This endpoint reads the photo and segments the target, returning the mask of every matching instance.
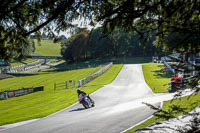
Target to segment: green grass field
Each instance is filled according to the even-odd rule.
[[[1,83],[0,90],[1,92],[5,90],[14,90],[23,88],[28,88],[33,86],[39,86],[43,85],[44,86],[46,91],[53,90],[54,88],[54,83],[62,83],[68,80],[76,80],[76,81],[97,71],[102,67],[98,67],[96,68],[82,69],[74,71],[55,72],[45,72],[29,74],[21,74],[23,76],[18,75],[19,77],[14,78],[10,78],[2,80],[0,80],[0,85]],[[77,83],[76,84],[77,86]]]
[[[60,55],[61,44],[59,43],[53,43],[53,41],[51,40],[43,40],[39,43],[41,43],[41,45],[36,41],[38,40],[34,40],[35,44],[36,51],[35,52],[35,53],[45,56],[60,56],[61,54]]]
[[[61,56],[60,52],[61,48],[61,44],[59,43],[53,43],[53,41],[51,40],[41,40],[41,41],[39,44],[37,40],[34,40],[35,44],[35,53],[46,56]],[[16,66],[32,62],[36,61],[38,59],[26,59],[21,62],[15,61],[16,60],[11,61],[11,66]]]
[[[157,93],[168,92],[169,85],[168,85],[170,81],[170,79],[172,76],[172,74],[168,72],[168,71],[164,66],[163,64],[157,64],[151,63],[153,64],[143,64],[142,67],[144,73],[144,77],[146,81],[146,82],[150,87],[154,93]]]
[[[27,60],[19,61],[21,62],[14,60],[12,61],[10,65],[12,66],[16,66],[29,63],[37,61],[37,59],[25,59]]]
[[[34,93],[23,96],[12,98],[5,100],[0,100],[0,125],[2,125],[36,118],[40,118],[48,115],[65,108],[71,105],[77,101],[76,88],[72,89],[66,89],[54,90],[54,83],[64,82],[68,80],[76,80],[86,77],[100,69],[99,67],[97,68],[92,68],[76,70],[70,71],[46,73],[45,72],[27,76],[13,78],[2,80],[0,80],[0,87],[1,91],[8,89],[13,89],[11,90],[19,89],[23,87],[28,87],[44,85],[44,91]],[[122,67],[122,65],[113,65],[108,71],[101,76],[95,79],[84,87],[82,88],[86,93],[91,93],[100,88],[105,84],[109,83],[115,78]]]
[[[50,71],[24,75],[14,78],[0,80],[0,91],[3,91],[9,89],[15,90],[24,87],[28,87],[44,85],[45,90],[40,92],[34,93],[27,95],[0,101],[0,125],[1,125],[37,118],[40,118],[48,115],[65,108],[71,105],[77,101],[76,88],[72,89],[66,89],[54,90],[54,83],[59,83],[64,82],[68,80],[77,80],[87,76],[99,70],[102,67],[84,68],[90,64],[86,62],[85,66],[81,69],[68,71]],[[164,67],[164,65],[160,64],[154,64],[149,63],[147,64],[143,64],[143,70],[145,79],[154,92],[168,92],[168,85],[171,75]],[[102,86],[111,82],[117,75],[121,69],[123,65],[115,64],[103,75],[90,82],[80,89],[83,89],[86,93],[91,93],[102,87]],[[172,101],[174,102],[168,101],[164,102],[163,107],[164,110],[169,110],[169,108],[172,104],[179,105],[182,107],[189,107],[186,111],[192,110],[195,106],[190,106],[200,98],[200,94],[188,98],[186,97]],[[136,130],[147,126],[153,123],[158,121],[162,121],[162,119],[158,119],[154,117],[126,132],[132,133]],[[128,59],[128,62],[132,61],[135,59]],[[200,106],[199,102],[196,106]]]
[[[152,89],[155,92],[165,92],[168,90],[167,85],[169,83],[170,77],[171,74],[167,71],[164,69],[164,65],[160,64],[143,64],[143,71],[145,79],[147,83]],[[200,102],[198,102],[200,98],[200,94],[199,94],[188,97],[189,96],[185,97],[173,100],[174,101],[166,101],[163,103],[163,107],[162,109],[166,111],[168,111],[172,108],[168,108],[173,105],[179,106],[186,109],[184,110],[187,112],[188,112],[195,108],[195,107],[200,106]],[[134,127],[125,133],[133,133],[138,129],[144,128],[156,122],[159,122],[165,120],[160,118],[154,117],[151,118],[143,123]],[[176,116],[180,115],[180,113],[179,113],[175,114],[170,114]]]

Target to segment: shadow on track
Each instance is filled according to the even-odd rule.
[[[85,108],[79,108],[71,110],[68,112],[80,111],[85,110]]]

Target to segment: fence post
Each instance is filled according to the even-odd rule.
[[[78,80],[78,87],[81,87],[81,80]]]
[[[68,81],[66,81],[66,89],[68,89]]]
[[[73,80],[73,89],[75,86],[75,80]]]
[[[5,90],[4,95],[5,99],[8,99],[8,92],[6,91]]]

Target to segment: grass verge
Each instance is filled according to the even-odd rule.
[[[194,109],[195,107],[200,106],[200,102],[195,102],[198,101],[199,101],[200,95],[200,94],[196,94],[198,95],[189,96],[181,98],[171,101],[166,101],[163,103],[163,107],[162,109],[166,111],[168,111],[171,109],[168,107],[175,105],[185,109],[185,110],[183,111],[188,112]],[[143,123],[134,127],[126,132],[127,133],[134,133],[139,129],[144,128],[156,122],[160,122],[165,120],[154,116]],[[179,112],[177,115],[176,113],[176,116],[181,115]]]
[[[172,76],[172,74],[168,72],[168,70],[163,66],[165,65],[161,64],[150,63],[148,64],[143,64],[142,67],[144,75],[145,80],[146,82],[150,87],[154,93],[157,93],[168,92],[168,90],[170,79]]]
[[[147,83],[152,89],[155,92],[165,92],[167,91],[166,84],[168,84],[169,83],[170,75],[168,71],[165,71],[164,66],[160,64],[144,64],[143,67],[143,71],[145,79]],[[195,107],[200,106],[200,102],[198,102],[200,98],[200,94],[196,94],[196,95],[189,96],[169,101],[165,101],[163,104],[163,110],[168,111],[172,108],[169,107],[175,105],[185,109],[185,112],[188,112],[195,108]],[[134,127],[126,132],[127,133],[133,133],[138,129],[144,128],[156,122],[164,121],[164,119],[158,118],[154,116],[143,123]],[[177,116],[181,114],[179,113],[175,115]]]
[[[34,93],[27,95],[0,101],[0,125],[8,124],[31,119],[40,118],[48,115],[58,111],[67,107],[75,103],[77,100],[76,88],[72,89],[63,89],[54,91],[53,86],[54,82],[64,82],[67,80],[77,80],[87,76],[94,72],[98,70],[98,68],[88,68],[90,69],[85,69],[70,71],[62,72],[42,73],[30,76],[26,76],[8,79],[2,80],[0,82],[1,86],[0,88],[8,88],[17,89],[28,86],[28,87],[33,86],[44,85],[45,90],[41,92]],[[115,64],[107,72],[102,75],[86,85],[87,87],[82,88],[88,93],[91,93],[103,86],[102,85],[110,83],[116,77],[118,73],[121,69],[123,65],[119,65]]]

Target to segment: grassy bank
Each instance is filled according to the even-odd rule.
[[[37,40],[34,40],[35,44],[35,53],[46,56],[61,56],[60,52],[61,50],[61,44],[59,43],[53,43],[53,40],[41,40],[40,45]],[[18,66],[24,64],[30,63],[39,60],[37,59],[26,59],[21,61],[13,60],[9,63],[11,63],[11,66]]]
[[[0,82],[1,86],[1,90],[8,88],[17,89],[22,87],[28,87],[33,86],[44,85],[45,90],[41,92],[34,93],[27,95],[0,101],[0,125],[2,125],[21,121],[26,120],[43,117],[53,113],[69,106],[76,102],[77,100],[76,88],[72,89],[63,89],[54,91],[53,86],[55,82],[64,82],[67,80],[77,80],[87,76],[97,71],[100,68],[89,68],[87,69],[83,69],[71,71],[46,73],[41,73],[37,74],[9,79],[1,80]],[[99,77],[94,80],[85,86],[88,86],[81,88],[88,93],[91,93],[98,89],[103,85],[111,82],[115,78],[122,67],[122,65],[113,65],[106,73]]]
[[[170,109],[169,107],[174,105],[179,106],[183,108],[185,108],[184,112],[188,112],[194,109],[195,107],[200,106],[200,102],[196,103],[200,98],[200,94],[196,95],[194,95],[190,97],[187,96],[187,97],[180,98],[172,101],[168,101],[164,102],[162,109],[166,111],[169,111]],[[125,133],[136,133],[134,132],[138,129],[144,128],[156,122],[160,122],[165,120],[157,117],[153,117],[149,119],[143,123],[134,127],[130,130]],[[177,116],[182,114],[179,113],[177,114],[173,114],[175,115]]]
[[[23,88],[28,88],[36,86],[40,86],[43,85],[45,89],[45,91],[49,91],[54,90],[54,83],[62,83],[67,81],[68,80],[75,80],[76,82],[76,87],[77,85],[77,81],[80,79],[90,75],[91,74],[98,71],[101,67],[95,67],[97,68],[82,69],[74,71],[54,72],[45,72],[29,74],[18,74],[16,78],[12,78],[1,80],[0,81],[1,86],[0,87],[0,92],[6,90],[15,90]]]
[[[172,76],[172,74],[165,68],[163,64],[157,64],[151,63],[153,64],[143,64],[142,67],[144,75],[145,80],[146,82],[150,87],[154,93],[157,93],[168,92],[169,85],[168,85],[170,81],[170,79]]]
[[[59,43],[53,43],[53,41],[51,40],[41,40],[40,44],[36,41],[38,40],[34,40],[35,44],[35,46],[36,50],[35,53],[45,56],[58,56],[62,55],[60,53],[61,48],[61,44]]]
[[[165,67],[161,64],[144,64],[143,67],[143,71],[145,79],[148,85],[151,87],[154,92],[166,92],[167,90],[167,85],[165,85],[169,83],[170,75],[170,73],[163,68]],[[200,94],[199,94],[189,97],[185,97],[181,98],[171,101],[165,101],[163,104],[163,110],[168,111],[172,108],[169,107],[175,105],[177,106],[181,106],[179,107],[185,108],[185,112],[188,112],[195,108],[195,107],[200,106],[200,102],[196,102],[200,100]],[[144,128],[156,122],[159,122],[165,120],[160,118],[154,117],[152,117],[152,118],[137,126],[126,132],[127,133],[133,133],[138,129]],[[176,116],[180,115],[180,113],[179,113],[177,114],[172,114]]]

